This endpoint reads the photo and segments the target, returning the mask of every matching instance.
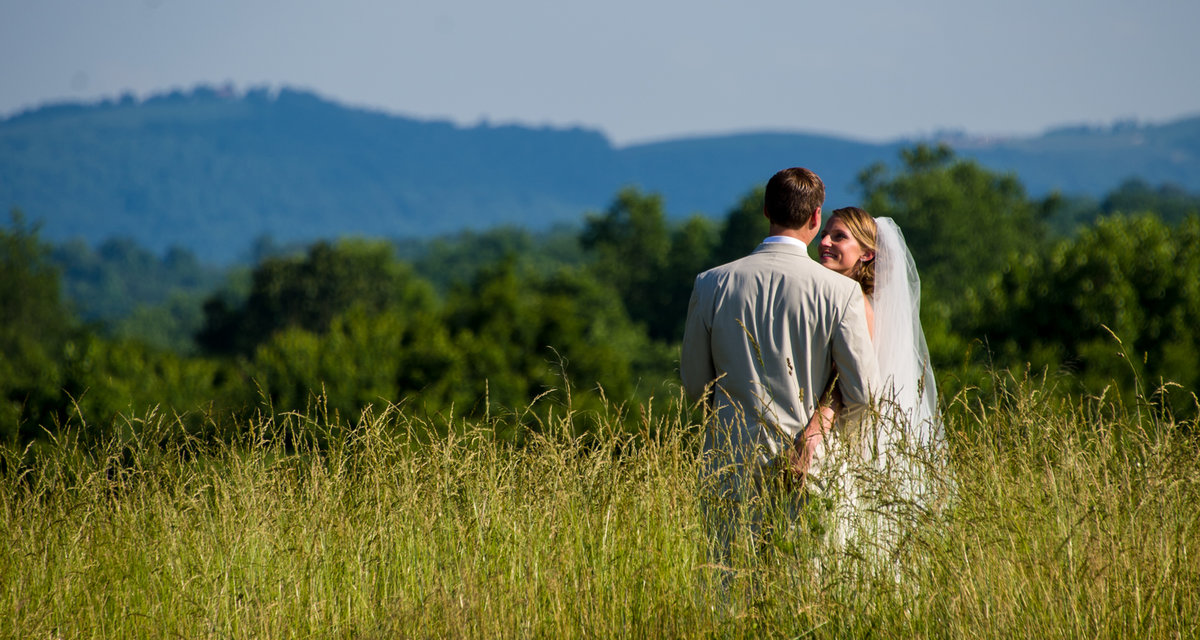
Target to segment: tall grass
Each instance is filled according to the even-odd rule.
[[[1194,637],[1200,608],[1200,473],[1195,427],[1100,400],[1061,399],[1040,386],[1010,380],[993,395],[959,397],[949,413],[950,448],[933,472],[946,493],[935,503],[904,509],[883,557],[868,540],[834,545],[815,539],[761,544],[721,568],[711,563],[699,500],[699,431],[679,402],[639,407],[636,416],[559,413],[516,447],[494,437],[505,421],[419,420],[396,406],[346,424],[319,411],[254,420],[236,442],[212,445],[179,435],[172,418],[150,414],[124,437],[90,448],[65,435],[39,451],[4,451],[0,473],[0,522],[7,537],[0,549],[0,634],[13,638],[162,637],[863,637]],[[587,418],[595,421],[592,437],[574,436]]]

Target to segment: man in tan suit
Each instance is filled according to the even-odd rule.
[[[723,500],[735,505],[760,492],[764,474],[781,466],[802,478],[808,472],[818,473],[825,434],[818,429],[804,432],[836,365],[838,386],[845,408],[840,410],[841,424],[850,425],[865,412],[877,367],[867,325],[863,295],[857,282],[818,265],[808,254],[806,246],[820,231],[824,187],[820,178],[805,168],[792,168],[778,172],[767,184],[764,210],[770,224],[770,236],[748,256],[699,274],[694,284],[681,351],[681,375],[686,393],[694,402],[703,398],[716,415],[707,428],[705,443],[709,471],[722,477],[716,485]]]

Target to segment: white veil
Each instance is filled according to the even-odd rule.
[[[899,228],[890,217],[877,218],[877,239],[873,301],[874,321],[874,343],[883,387],[879,399],[880,421],[876,430],[875,454],[916,447],[922,449],[941,447],[944,441],[940,413],[937,407],[937,393],[927,345],[920,321],[920,282],[916,266]]]

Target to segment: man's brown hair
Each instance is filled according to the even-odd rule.
[[[817,210],[822,206],[825,196],[824,183],[815,173],[805,168],[794,167],[779,171],[768,181],[765,192],[765,209],[768,219],[773,223],[788,229],[801,229],[810,221]]]

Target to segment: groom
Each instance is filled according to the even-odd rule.
[[[866,321],[863,296],[857,282],[824,268],[809,257],[806,247],[819,233],[825,186],[816,174],[804,168],[789,168],[775,174],[766,185],[764,212],[770,223],[769,236],[750,255],[698,275],[689,305],[679,367],[685,391],[694,402],[703,398],[716,417],[708,423],[704,444],[709,472],[718,476],[717,490],[723,503],[736,505],[761,490],[765,475],[782,464],[802,482],[807,475],[818,484],[823,432],[804,432],[836,365],[838,387],[845,406],[839,412],[849,425],[867,409],[870,387],[876,375],[876,363]]]

